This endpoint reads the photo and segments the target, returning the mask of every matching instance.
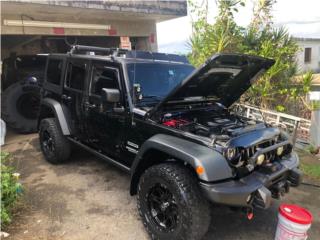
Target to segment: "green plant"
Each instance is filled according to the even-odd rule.
[[[265,108],[273,109],[284,112],[289,110],[293,114],[300,111],[296,107],[304,104],[304,98],[309,90],[312,76],[312,73],[306,73],[298,85],[294,77],[297,71],[296,59],[295,57],[299,48],[297,44],[285,28],[273,26],[272,17],[272,10],[275,0],[255,0],[252,19],[250,24],[245,28],[238,26],[234,20],[234,13],[239,11],[244,4],[243,0],[216,0],[218,10],[218,14],[215,18],[213,23],[208,20],[208,1],[204,1],[203,5],[197,5],[194,0],[190,0],[189,5],[191,16],[195,16],[193,23],[193,32],[189,42],[192,51],[189,56],[190,62],[196,66],[203,64],[212,54],[220,52],[237,52],[271,58],[275,60],[275,64],[253,86],[242,98],[254,105],[260,105]],[[301,104],[297,104],[297,101],[302,102]]]
[[[193,65],[198,66],[205,62],[205,60],[215,53],[220,52],[233,52],[237,51],[241,42],[241,30],[242,28],[237,25],[234,20],[233,14],[238,11],[238,6],[244,6],[244,0],[231,0],[227,1],[223,0],[217,0],[219,14],[215,19],[213,24],[209,23],[208,0],[204,1],[202,5],[197,4],[196,2],[189,0],[189,7],[191,10],[191,14],[192,18],[196,18],[192,21],[193,33],[190,39],[189,44],[192,50],[191,54],[188,56]]]
[[[312,154],[317,154],[319,150],[318,148],[311,144],[308,145],[305,149],[303,149]]]
[[[274,59],[275,63],[253,86],[246,94],[246,98],[249,98],[253,104],[260,105],[265,108],[277,109],[284,111],[286,107],[284,103],[285,103],[291,100],[296,100],[300,95],[301,97],[302,89],[295,82],[293,77],[296,72],[296,68],[295,55],[298,50],[298,46],[288,33],[286,29],[282,28],[275,28],[268,25],[268,27],[255,29],[249,27],[244,37],[244,42],[242,52],[247,54],[256,55],[268,58]]]
[[[11,212],[18,198],[21,191],[21,186],[19,182],[18,181],[18,175],[14,172],[14,168],[9,166],[8,165],[8,164],[10,160],[10,156],[9,154],[5,152],[1,152],[1,228],[11,222]]]

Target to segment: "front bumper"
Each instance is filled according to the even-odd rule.
[[[271,203],[272,197],[277,197],[277,193],[281,195],[289,190],[289,185],[294,186],[298,186],[302,179],[302,172],[297,168],[299,164],[299,159],[296,153],[292,152],[290,155],[282,159],[278,166],[277,171],[268,174],[257,171],[255,171],[249,175],[239,180],[234,180],[218,183],[200,183],[200,187],[205,195],[211,202],[235,206],[268,208]]]

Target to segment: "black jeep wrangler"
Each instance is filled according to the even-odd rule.
[[[206,232],[210,222],[209,203],[214,203],[246,208],[250,214],[254,207],[269,208],[272,198],[277,198],[289,190],[289,186],[298,186],[301,180],[301,172],[297,169],[299,161],[288,136],[275,127],[239,116],[228,109],[251,85],[261,74],[272,66],[275,61],[259,57],[235,54],[218,54],[213,56],[197,70],[183,57],[176,55],[82,46],[74,46],[68,54],[49,54],[42,92],[41,109],[39,119],[39,133],[42,152],[48,161],[55,164],[64,162],[70,157],[72,143],[78,145],[131,174],[130,193],[137,196],[138,209],[144,224],[152,239],[201,239]]]

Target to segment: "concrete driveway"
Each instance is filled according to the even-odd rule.
[[[129,195],[129,175],[83,151],[79,149],[75,151],[70,162],[62,165],[51,165],[44,160],[39,148],[37,135],[18,135],[10,133],[7,139],[6,144],[3,150],[11,152],[15,159],[14,164],[21,175],[21,180],[24,184],[25,194],[22,205],[18,210],[12,224],[6,229],[10,234],[9,239],[39,239],[92,240],[97,239],[101,240],[108,239],[138,240],[149,239],[136,209],[136,198]],[[233,212],[228,207],[212,206],[212,222],[205,239],[234,240],[247,239],[273,239],[277,222],[277,209],[280,201],[275,201],[273,206],[267,211],[255,211],[255,218],[251,221],[247,220],[242,212]],[[320,233],[320,188],[302,185],[299,189],[292,189],[290,194],[282,201],[298,204],[309,209],[314,214],[314,222],[310,231],[309,239],[319,239]]]

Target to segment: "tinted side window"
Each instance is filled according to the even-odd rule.
[[[78,63],[69,63],[68,66],[66,81],[66,85],[67,87],[79,90],[83,90],[84,88],[85,79],[86,75],[86,65],[82,63],[76,64]]]
[[[63,62],[62,60],[54,59],[50,59],[48,64],[46,76],[47,78],[47,82],[58,85],[60,84],[61,76],[62,72]]]
[[[108,68],[104,67],[94,67],[93,74],[93,76],[91,86],[91,93],[97,95],[101,95],[101,92],[102,88],[119,89],[118,76],[118,71],[115,69]]]

